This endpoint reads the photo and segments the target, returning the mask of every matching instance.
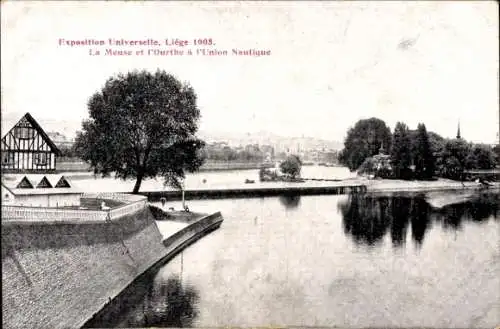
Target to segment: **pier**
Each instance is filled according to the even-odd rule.
[[[345,184],[347,183],[343,183],[323,185],[306,185],[300,186],[299,184],[289,185],[283,185],[266,187],[260,184],[255,187],[248,183],[249,187],[227,188],[197,189],[186,189],[183,196],[188,199],[210,199],[233,198],[265,197],[269,196],[292,195],[332,195],[356,193],[365,193],[367,189],[366,185],[362,184],[352,183]],[[163,197],[168,199],[177,201],[182,199],[182,192],[178,190],[166,190],[164,191],[148,191],[140,192],[141,195],[147,196],[149,201],[158,201]]]

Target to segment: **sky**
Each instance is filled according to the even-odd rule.
[[[470,141],[491,143],[498,142],[499,112],[498,4],[494,1],[426,2],[346,2],[161,2],[47,2],[20,1],[1,3],[1,109],[3,118],[19,117],[29,111],[36,119],[73,121],[77,125],[88,116],[87,101],[111,76],[137,69],[164,70],[189,83],[196,91],[201,115],[200,130],[219,132],[270,132],[285,136],[306,136],[341,141],[358,119],[377,117],[385,121],[392,130],[397,121],[404,121],[412,130],[422,121],[429,129],[447,137],[454,137],[460,121],[462,136]],[[69,46],[60,45],[58,40],[105,40],[109,38],[135,40],[156,39],[162,42],[166,39],[194,40],[211,38],[215,45],[202,48],[229,51],[229,56],[139,56],[135,51],[153,47]],[[89,49],[103,51],[108,48],[134,51],[133,56],[90,56]],[[270,50],[271,55],[258,57],[230,55],[232,48]],[[182,48],[163,45],[157,49]],[[196,50],[199,46],[190,45],[183,48]]]

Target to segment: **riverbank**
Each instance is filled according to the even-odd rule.
[[[424,192],[439,191],[462,190],[485,190],[485,188],[482,184],[474,182],[462,182],[445,179],[438,179],[434,181],[411,181],[399,180],[381,179],[377,180],[361,179],[356,179],[357,182],[366,186],[367,188],[367,192],[377,193],[398,192]],[[500,182],[495,182],[488,188],[492,190],[500,189]]]

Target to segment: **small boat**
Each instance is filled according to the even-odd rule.
[[[245,184],[251,184],[256,182],[253,180],[245,179]]]

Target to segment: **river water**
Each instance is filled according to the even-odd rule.
[[[199,172],[186,175],[185,184],[186,189],[234,188],[249,187],[269,187],[275,185],[279,186],[286,185],[293,185],[293,183],[269,183],[271,182],[259,183],[259,169],[251,169],[249,170],[209,171],[203,172]],[[132,180],[123,181],[119,179],[94,177],[89,173],[61,173],[69,178],[74,186],[85,192],[131,192],[136,181]],[[340,167],[302,166],[302,177],[306,178],[327,179],[346,179],[355,177],[355,173],[351,173],[346,167]],[[164,185],[162,178],[156,179],[147,179],[142,182],[140,190],[145,191],[171,190],[172,188]],[[245,184],[245,179],[254,180],[255,184]],[[322,184],[321,182],[310,182],[315,185]],[[309,185],[308,181],[300,185]]]
[[[248,199],[202,200],[190,201],[189,206],[197,211],[221,211],[225,220],[220,228],[188,248],[163,267],[147,285],[136,304],[113,317],[113,321],[99,325],[103,327],[224,327],[228,326],[249,327],[280,325],[296,326],[385,327],[429,327],[492,328],[500,323],[500,219],[499,194],[485,194],[460,203],[433,209],[424,196],[380,196],[368,195],[297,196]]]

